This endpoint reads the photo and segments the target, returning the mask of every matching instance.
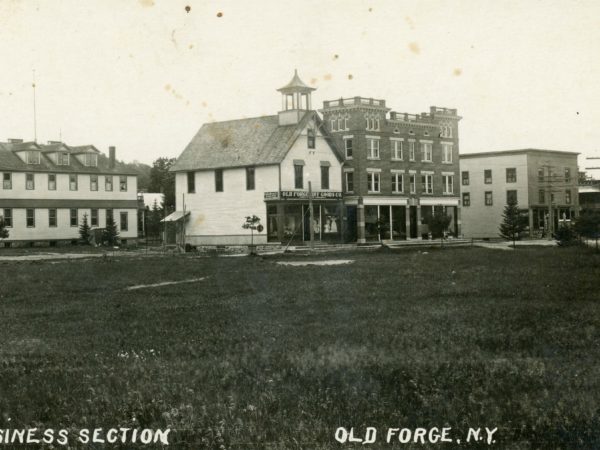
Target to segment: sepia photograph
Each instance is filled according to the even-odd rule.
[[[0,0],[0,449],[206,449],[225,450],[432,449],[600,449],[600,3],[595,0]]]

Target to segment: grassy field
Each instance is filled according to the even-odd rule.
[[[600,448],[600,255],[580,248],[525,248],[510,252],[476,248],[458,248],[441,250],[365,251],[317,256],[227,257],[136,257],[47,262],[0,263],[0,428],[79,428],[114,427],[172,428],[170,448],[277,449],[353,448],[334,441],[335,430],[341,426],[361,431],[366,427],[452,427],[452,435],[465,435],[468,427],[497,427],[495,448]],[[327,259],[354,259],[351,265],[291,267],[276,264],[278,260]],[[127,291],[127,286],[199,278],[203,281]],[[400,448],[380,441],[375,445],[355,448]],[[431,448],[457,448],[438,444]]]

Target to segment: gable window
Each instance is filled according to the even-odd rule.
[[[26,188],[27,190],[31,190],[35,189],[34,174],[32,173],[27,173],[26,176]]]
[[[78,225],[78,210],[75,208],[71,208],[70,211],[70,226],[73,227],[77,227]]]
[[[84,161],[85,159],[85,165],[89,167],[97,167],[97,155],[93,153],[86,153],[85,156]]]
[[[106,175],[105,178],[105,190],[108,191],[112,191],[113,189],[113,176],[111,175]]]
[[[40,152],[38,151],[27,151],[26,156],[26,160],[27,164],[30,164],[35,165],[40,164]]]
[[[492,206],[493,204],[493,199],[492,192],[490,191],[486,191],[485,194],[485,205],[488,206]]]
[[[60,152],[57,156],[57,165],[69,165],[70,160],[69,157],[69,153],[64,152]]]
[[[127,176],[121,176],[119,177],[119,181],[120,191],[122,192],[126,192],[127,190]]]
[[[379,159],[379,139],[375,139],[369,138],[367,139],[368,155],[368,159]]]
[[[304,185],[303,184],[303,164],[294,164],[294,183],[295,189],[303,189]]]
[[[468,186],[469,184],[469,172],[467,171],[462,171],[461,177],[463,186]]]
[[[35,227],[35,210],[31,208],[27,208],[29,209],[26,209],[26,227],[31,228]]]
[[[391,141],[392,145],[392,159],[395,160],[402,160],[403,158],[403,142],[400,140],[395,139]]]
[[[565,189],[565,203],[567,204],[571,204],[571,190],[567,189],[566,191]]]
[[[392,192],[397,193],[403,193],[404,189],[403,188],[404,185],[403,180],[403,174],[401,173],[392,173]]]
[[[484,170],[484,183],[487,184],[491,184],[492,182],[492,171],[491,169],[488,169]]]
[[[470,193],[463,193],[462,196],[462,206],[466,207],[470,206]]]
[[[12,189],[12,173],[8,172],[4,172],[6,173],[3,173],[3,189],[10,190],[8,189]]]
[[[106,209],[105,225],[107,228],[110,224],[114,224],[113,214],[113,210],[111,209]]]
[[[442,163],[452,163],[452,144],[448,143],[442,143]]]
[[[98,189],[98,176],[96,175],[90,175],[90,190],[93,191],[97,191]]]
[[[415,142],[413,141],[409,141],[409,160],[411,161],[415,161]]]
[[[123,231],[128,231],[128,213],[126,212],[121,212],[120,215],[120,230]]]
[[[315,145],[316,141],[315,132],[314,128],[310,127],[307,130],[307,145],[308,149],[315,149]],[[341,125],[341,119],[339,119],[340,127]]]
[[[3,210],[3,214],[4,222],[5,226],[9,228],[12,227],[12,209],[10,208],[6,208]]]
[[[518,199],[517,198],[517,191],[515,190],[507,190],[506,193],[506,200],[507,204],[516,203],[517,203]]]
[[[246,190],[254,190],[255,188],[255,168],[253,167],[247,167],[246,170]]]
[[[223,169],[216,169],[214,175],[215,173],[215,191],[218,192],[223,192]]]
[[[56,190],[56,174],[48,174],[48,190]]]
[[[49,221],[48,226],[51,227],[56,227],[57,225],[57,210],[55,209],[49,209],[48,212],[48,219]]]
[[[320,168],[321,170],[321,189],[325,189],[323,190],[329,189],[329,166],[325,165],[322,164]]]
[[[421,143],[422,157],[422,161],[425,162],[431,162],[432,160],[432,144],[427,142],[423,142]]]
[[[98,219],[98,209],[91,209],[90,226],[95,227],[97,227],[99,222]]]
[[[416,176],[415,174],[411,174],[409,177],[409,185],[410,193],[412,194],[416,193]]]
[[[433,175],[431,174],[422,174],[421,180],[423,189],[422,193],[425,194],[433,194]]]
[[[442,175],[443,189],[443,194],[453,194],[454,175]]]
[[[351,138],[344,139],[345,154],[347,159],[352,159],[353,151],[353,139]]]
[[[369,171],[367,172],[368,190],[370,192],[380,192],[380,172]]]
[[[353,192],[354,176],[353,178],[354,173],[350,171],[346,172],[345,173],[345,180],[346,192],[350,193]]]
[[[70,174],[69,177],[69,189],[72,191],[76,191],[78,188],[77,182],[78,182],[76,174]]]
[[[568,183],[570,182],[570,168],[565,168],[564,171],[564,180],[567,184]]]
[[[516,183],[517,179],[517,177],[516,168],[507,168],[506,171],[506,182],[509,183]]]
[[[195,172],[187,172],[187,192],[190,193],[195,193]]]

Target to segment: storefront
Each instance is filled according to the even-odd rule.
[[[269,242],[280,242],[305,243],[310,241],[311,229],[312,227],[315,242],[340,243],[343,235],[342,196],[341,192],[329,191],[320,191],[312,193],[313,216],[311,220],[309,196],[308,191],[281,191],[277,192],[265,192],[264,197],[267,210],[267,234]]]

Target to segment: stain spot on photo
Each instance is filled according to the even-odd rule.
[[[324,80],[326,81],[330,81],[332,79],[332,75],[331,74],[328,74],[324,75]]]
[[[154,0],[139,0],[139,3],[144,7],[151,7],[155,5]]]
[[[460,76],[462,73],[462,69],[460,68],[455,68],[453,71],[453,75],[456,76]]]
[[[222,12],[218,12],[217,15],[217,17],[221,18],[223,15],[223,13]]]
[[[311,78],[310,83],[311,85],[315,85],[318,81],[318,79],[316,78]]]
[[[348,80],[352,80],[353,79],[353,75],[352,74],[348,74]]]
[[[185,8],[186,13],[189,13],[191,11],[191,7],[188,5],[186,5]]]
[[[420,48],[417,42],[412,42],[410,43],[409,44],[409,48],[411,52],[418,55],[419,53],[420,55]]]

